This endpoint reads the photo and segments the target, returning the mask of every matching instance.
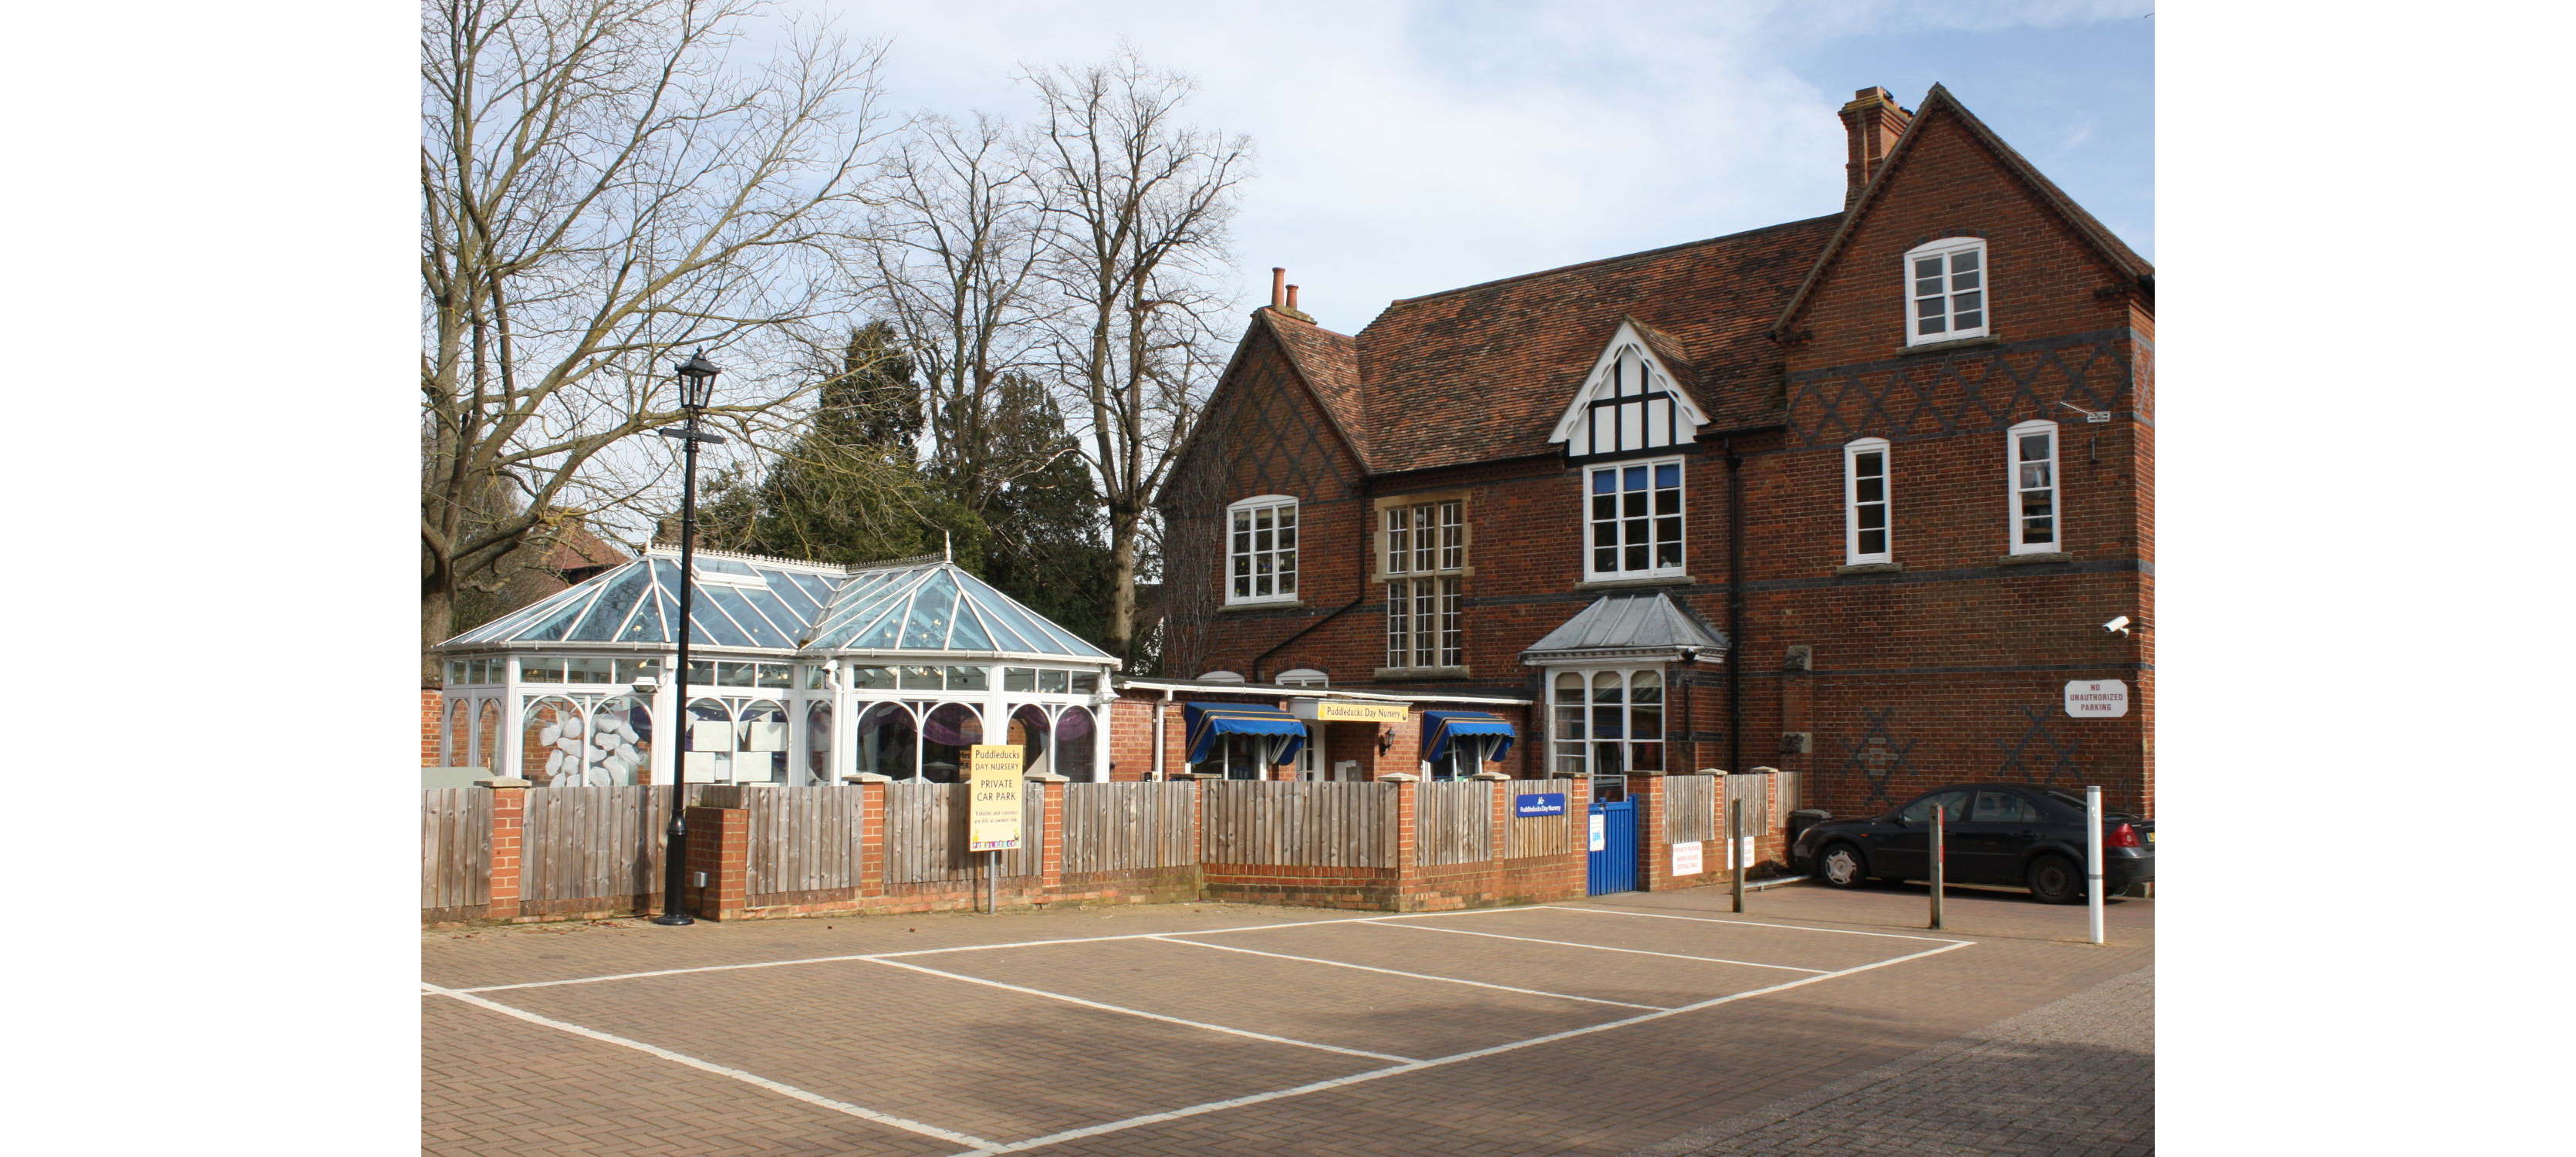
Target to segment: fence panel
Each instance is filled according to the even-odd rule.
[[[1675,843],[1718,839],[1721,822],[1717,818],[1715,777],[1691,775],[1666,778],[1666,801],[1668,838]]]
[[[1722,777],[1725,785],[1725,802],[1728,807],[1740,800],[1743,804],[1744,835],[1757,836],[1771,826],[1775,807],[1772,776],[1768,774],[1741,774]]]
[[[427,789],[423,791],[421,907],[426,911],[478,907],[489,902],[490,836],[493,791],[479,787]]]
[[[1784,828],[1788,812],[1802,808],[1802,773],[1790,772],[1775,772],[1771,775],[1773,786],[1771,813],[1768,818],[1770,828]]]
[[[860,846],[865,788],[855,786],[765,787],[744,794],[750,824],[746,892],[755,895],[854,888],[860,884]]]
[[[1506,819],[1505,854],[1507,858],[1567,854],[1573,850],[1573,817],[1570,813],[1571,780],[1516,780],[1505,783],[1515,797],[1532,795],[1555,794],[1565,796],[1569,803],[1569,810],[1553,816],[1519,817],[1516,804]]]
[[[969,785],[895,781],[886,785],[888,883],[917,883],[979,879],[981,854],[968,851]],[[1027,784],[1022,795],[1022,836],[1020,847],[1003,852],[1000,869],[1003,876],[1038,875],[1043,867],[1043,794],[1037,784]]]
[[[1204,862],[1218,863],[1366,867],[1393,866],[1398,832],[1395,821],[1397,784],[1380,782],[1288,781],[1201,781],[1203,826],[1200,854]]]
[[[528,790],[523,841],[523,894],[528,901],[634,897],[660,894],[671,790],[666,786],[646,785],[555,787]],[[691,804],[704,802],[710,785],[691,785],[687,790]]]
[[[1416,840],[1418,861],[1426,866],[1484,861],[1492,858],[1492,838],[1490,817],[1492,781],[1427,782],[1419,785]]]
[[[1195,787],[1187,782],[1067,783],[1063,807],[1063,869],[1067,874],[1187,865],[1196,862],[1190,838],[1191,802]]]

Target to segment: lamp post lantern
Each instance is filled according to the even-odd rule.
[[[683,442],[684,480],[681,531],[681,564],[674,709],[676,747],[672,764],[673,778],[667,834],[664,913],[651,922],[670,927],[695,923],[680,901],[686,875],[685,774],[690,720],[689,680],[694,552],[694,481],[699,444],[722,444],[724,438],[698,429],[699,414],[710,404],[714,380],[721,370],[706,360],[701,348],[686,362],[674,367],[685,421],[681,426],[657,431],[662,435]]]

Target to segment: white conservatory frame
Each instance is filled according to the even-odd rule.
[[[913,716],[913,774],[925,769],[922,717],[939,704],[962,703],[981,721],[1008,720],[1025,707],[1044,713],[1048,738],[1030,773],[1076,771],[1095,782],[1108,776],[1113,659],[944,560],[852,568],[700,549],[695,617],[704,628],[713,614],[796,619],[755,628],[768,640],[793,635],[787,647],[725,645],[693,632],[691,667],[739,679],[737,664],[774,664],[770,671],[749,670],[752,685],[691,679],[691,702],[724,702],[735,746],[689,771],[688,782],[842,783],[866,769],[854,765],[861,714],[880,703],[901,703]],[[539,711],[560,701],[581,710],[581,735],[545,741],[569,755],[565,739],[595,742],[599,707],[633,695],[630,678],[652,663],[649,741],[581,749],[580,783],[671,783],[678,747],[666,741],[676,714],[675,647],[659,638],[630,641],[509,638],[551,618],[582,624],[606,591],[635,567],[660,567],[653,582],[677,574],[676,549],[655,547],[643,557],[442,644],[451,675],[442,695],[438,742],[447,765],[484,767],[495,777],[535,779],[526,763]],[[744,712],[768,704],[787,716],[780,748],[785,771],[747,779],[732,765],[755,741]],[[942,575],[972,612],[976,646],[952,647],[967,626],[916,612],[915,595],[939,585]],[[655,585],[596,633],[625,637],[671,613],[668,590]],[[1088,767],[1061,757],[1052,736],[1076,710],[1089,712]],[[733,574],[708,582],[708,563],[787,576],[809,594],[797,599],[777,598],[775,585]],[[548,678],[549,660],[582,660],[584,683]],[[707,598],[716,585],[763,589],[762,600]],[[816,739],[817,709],[829,710],[829,730]],[[942,637],[927,646],[919,636],[924,625]],[[987,728],[985,741],[998,741],[1008,732]],[[923,685],[923,671],[936,675],[937,690]],[[1003,646],[1002,639],[1046,650]],[[495,715],[488,737],[480,720]]]

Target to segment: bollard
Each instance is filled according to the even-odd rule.
[[[1930,921],[1928,927],[1932,930],[1941,930],[1943,926],[1943,899],[1946,851],[1945,840],[1945,809],[1937,804],[1932,808],[1930,840]]]
[[[1745,912],[1745,879],[1750,857],[1742,854],[1742,822],[1743,800],[1737,799],[1729,802],[1728,855],[1734,869],[1732,888],[1733,911],[1738,914]]]
[[[2100,786],[2086,788],[2087,879],[2090,941],[2096,945],[2105,943],[2105,907],[2102,832],[2103,816]]]

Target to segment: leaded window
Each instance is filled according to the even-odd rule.
[[[1909,313],[1908,345],[1985,335],[1989,330],[1984,241],[1971,238],[1949,238],[1917,247],[1906,255]]]
[[[1680,575],[1684,565],[1682,467],[1680,458],[1599,466],[1587,470],[1589,545],[1586,558],[1587,578]]]
[[[1278,496],[1263,496],[1236,503],[1228,509],[1228,604],[1295,600],[1297,593],[1297,500]]]
[[[1463,665],[1462,592],[1466,553],[1463,500],[1450,499],[1384,507],[1384,572],[1387,576],[1387,663],[1390,668],[1458,667]]]

